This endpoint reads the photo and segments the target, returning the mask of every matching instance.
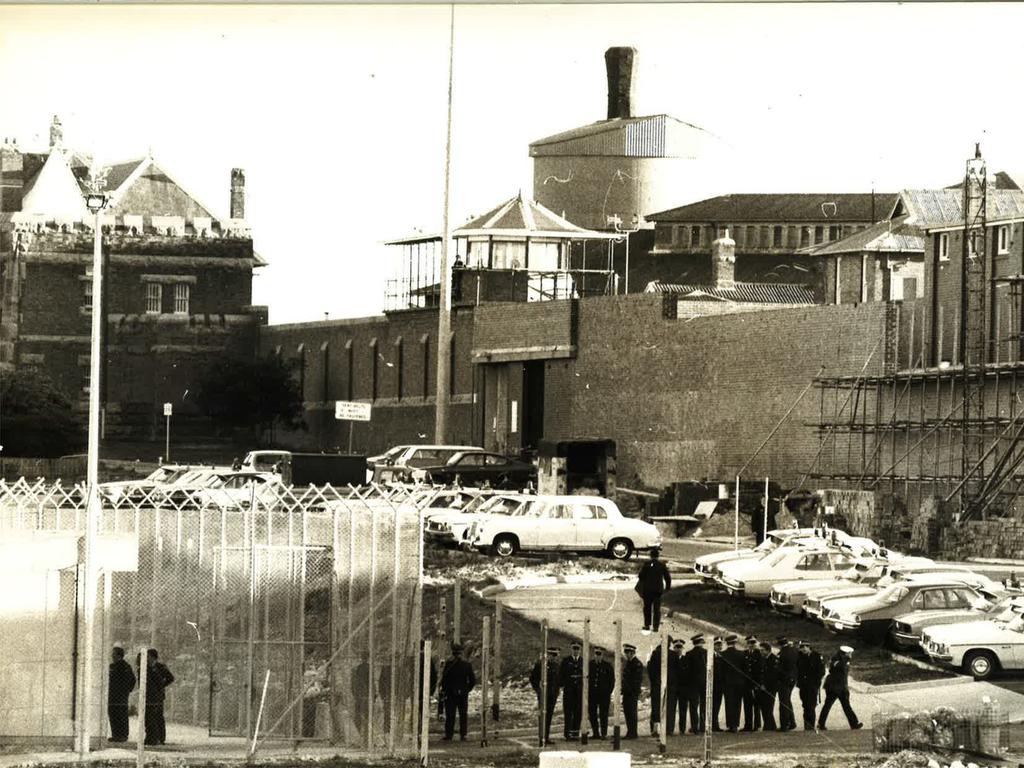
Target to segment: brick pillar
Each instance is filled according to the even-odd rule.
[[[231,172],[230,203],[230,217],[234,219],[245,219],[245,177],[244,170],[239,168],[234,168]]]

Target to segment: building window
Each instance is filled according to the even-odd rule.
[[[998,254],[1005,254],[1009,253],[1010,247],[1010,229],[1008,225],[1001,225],[997,231]]]
[[[322,401],[327,403],[328,399],[330,380],[330,359],[329,342],[326,341],[321,344],[320,349],[322,364]]]
[[[783,247],[783,232],[784,228],[781,226],[773,226],[772,245],[775,248],[779,248]]]
[[[450,356],[449,361],[449,396],[454,395],[456,391],[456,341],[455,334],[452,332],[450,339],[450,348],[449,352]]]
[[[92,280],[92,269],[87,269],[85,273],[85,279],[83,283],[83,308],[90,310],[90,313],[93,305]]]
[[[752,248],[758,246],[757,237],[757,227],[748,225],[746,228],[745,241],[745,247]]]
[[[840,226],[836,225],[829,225],[829,241],[834,241],[840,239]]]
[[[425,334],[421,337],[423,370],[422,377],[422,396],[425,400],[429,394],[430,353],[430,339],[429,334]]]
[[[162,285],[159,283],[146,283],[146,298],[147,302],[146,309],[146,314],[159,314],[162,310]]]
[[[174,285],[174,314],[189,314],[190,285],[186,283],[178,283]]]
[[[811,231],[809,227],[804,226],[800,228],[800,247],[806,247],[810,245],[811,235]]]
[[[690,226],[690,248],[696,248],[701,246],[702,235],[700,226]]]
[[[378,358],[378,347],[376,337],[370,341],[369,345],[371,361],[371,401],[376,401],[378,394],[378,377],[379,373]]]
[[[814,240],[815,244],[819,244],[823,242],[824,238],[824,226],[816,226],[814,233]]]
[[[396,383],[396,396],[397,400],[401,401],[403,394],[403,365],[404,361],[403,348],[403,341],[401,335],[394,341],[395,349]]]
[[[937,236],[938,248],[938,259],[941,261],[949,261],[949,237],[948,233],[941,233]]]
[[[347,369],[346,393],[346,398],[349,402],[354,400],[354,349],[352,340],[348,339],[345,345]]]

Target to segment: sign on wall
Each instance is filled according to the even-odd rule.
[[[335,419],[339,420],[360,421],[371,421],[371,404],[348,401],[335,401]]]
[[[172,413],[173,409],[172,403],[168,402],[163,404],[163,414],[165,417],[169,417],[173,415]]]

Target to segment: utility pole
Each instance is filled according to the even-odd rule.
[[[448,410],[450,389],[451,357],[451,275],[448,252],[451,234],[449,216],[452,111],[454,31],[454,3],[450,8],[450,27],[447,118],[443,201],[444,205],[440,263],[440,277],[438,309],[438,325],[436,358],[435,437],[436,444],[446,444],[448,436]]]

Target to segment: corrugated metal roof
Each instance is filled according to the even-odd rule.
[[[453,232],[452,237],[464,237],[486,235],[510,237],[540,237],[574,239],[607,238],[615,238],[621,235],[603,233],[585,229],[570,222],[521,193],[515,197],[511,198],[488,212],[471,220]]]
[[[962,188],[935,190],[903,190],[893,211],[897,214],[908,214],[912,222],[923,229],[962,225],[964,221]],[[1024,218],[1024,191],[1013,189],[993,189],[987,193],[987,218],[989,222]]]
[[[811,305],[816,303],[812,291],[805,286],[797,284],[736,282],[730,287],[720,287],[708,285],[663,283],[659,281],[651,281],[645,288],[645,293],[658,293],[677,294],[681,300],[704,300],[711,298],[723,301],[774,304],[790,304]]]
[[[923,254],[925,243],[923,229],[908,221],[908,216],[904,215],[896,218],[877,223],[865,229],[833,242],[811,249],[809,254],[816,256],[838,255],[852,253],[875,252],[918,252]]]
[[[723,195],[665,211],[644,215],[648,221],[662,222],[723,223],[771,222],[813,223],[818,222],[871,222],[888,215],[899,197],[894,193],[783,193]]]
[[[701,128],[664,114],[601,121],[543,138],[531,143],[529,150],[531,157],[552,156],[578,156],[583,155],[600,156],[661,158],[666,157],[688,157],[694,155],[693,145],[701,145],[714,136]]]

